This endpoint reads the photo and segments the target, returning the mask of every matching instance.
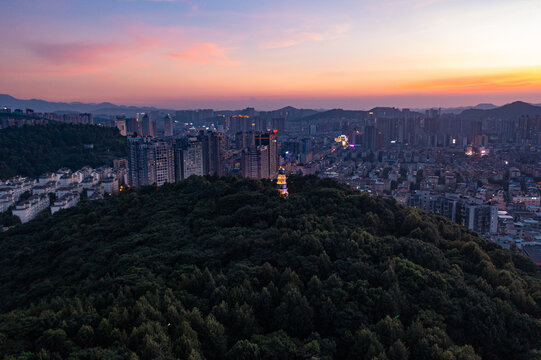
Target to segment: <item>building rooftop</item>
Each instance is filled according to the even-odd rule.
[[[527,245],[523,247],[524,254],[525,253],[536,265],[541,266],[541,245]]]

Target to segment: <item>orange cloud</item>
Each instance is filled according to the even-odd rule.
[[[400,87],[404,90],[427,91],[455,93],[462,92],[468,93],[514,91],[518,90],[537,89],[541,88],[541,68],[532,68],[519,71],[504,72],[488,74],[470,75],[442,78],[424,80],[405,83]]]
[[[167,56],[173,59],[198,64],[206,64],[213,63],[225,66],[230,66],[237,65],[239,62],[229,59],[226,49],[218,47],[215,43],[198,42],[200,43],[193,43],[182,51],[175,53],[171,53]]]

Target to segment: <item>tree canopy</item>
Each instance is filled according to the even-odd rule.
[[[27,125],[20,127],[10,127],[0,130],[0,179],[5,179],[16,175],[29,176],[35,178],[47,171],[55,171],[63,167],[67,167],[73,170],[79,169],[87,165],[94,167],[102,166],[114,157],[126,156],[127,152],[126,139],[120,135],[118,129],[114,128],[90,125],[50,124],[31,126]]]
[[[109,199],[81,202],[76,207],[40,217],[0,235],[0,357],[7,359],[417,359],[527,359],[539,357],[541,287],[536,266],[523,255],[505,250],[450,221],[361,192],[329,179],[293,176],[288,179],[290,198],[282,199],[271,181],[223,177],[193,177],[178,183],[126,191]]]

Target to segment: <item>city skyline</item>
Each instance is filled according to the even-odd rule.
[[[241,108],[249,106],[267,110],[288,105],[309,108],[367,108],[379,106],[391,106],[415,108],[465,106],[488,102],[500,105],[517,100],[540,103],[541,96],[541,50],[533,46],[540,31],[535,27],[541,4],[528,0],[510,3],[496,1],[486,4],[480,1],[397,0],[372,4],[366,1],[341,0],[339,4],[301,1],[292,4],[281,1],[265,4],[236,1],[224,4],[214,1],[94,1],[17,2],[9,0],[4,5],[0,25],[5,36],[0,41],[4,51],[0,72],[3,78],[0,91],[21,98],[44,98],[51,101],[111,102],[132,105],[177,108]]]

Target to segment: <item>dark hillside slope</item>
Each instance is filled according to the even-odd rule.
[[[233,178],[194,178],[159,188],[147,187],[101,201],[80,203],[77,207],[37,219],[0,235],[0,357],[28,359],[309,359],[530,359],[539,354],[541,289],[534,264],[524,257],[503,249],[444,219],[362,193],[333,181],[307,177],[291,177],[288,182],[292,195],[286,200],[279,197],[271,182]]]
[[[94,167],[102,166],[113,158],[127,155],[126,138],[120,135],[118,129],[114,128],[89,125],[51,124],[45,125],[14,127],[10,127],[0,130],[0,179],[5,179],[16,175],[29,176],[35,178],[48,171],[55,171],[63,167],[67,167],[75,171],[87,165]],[[84,144],[92,144],[94,148],[85,148]]]

